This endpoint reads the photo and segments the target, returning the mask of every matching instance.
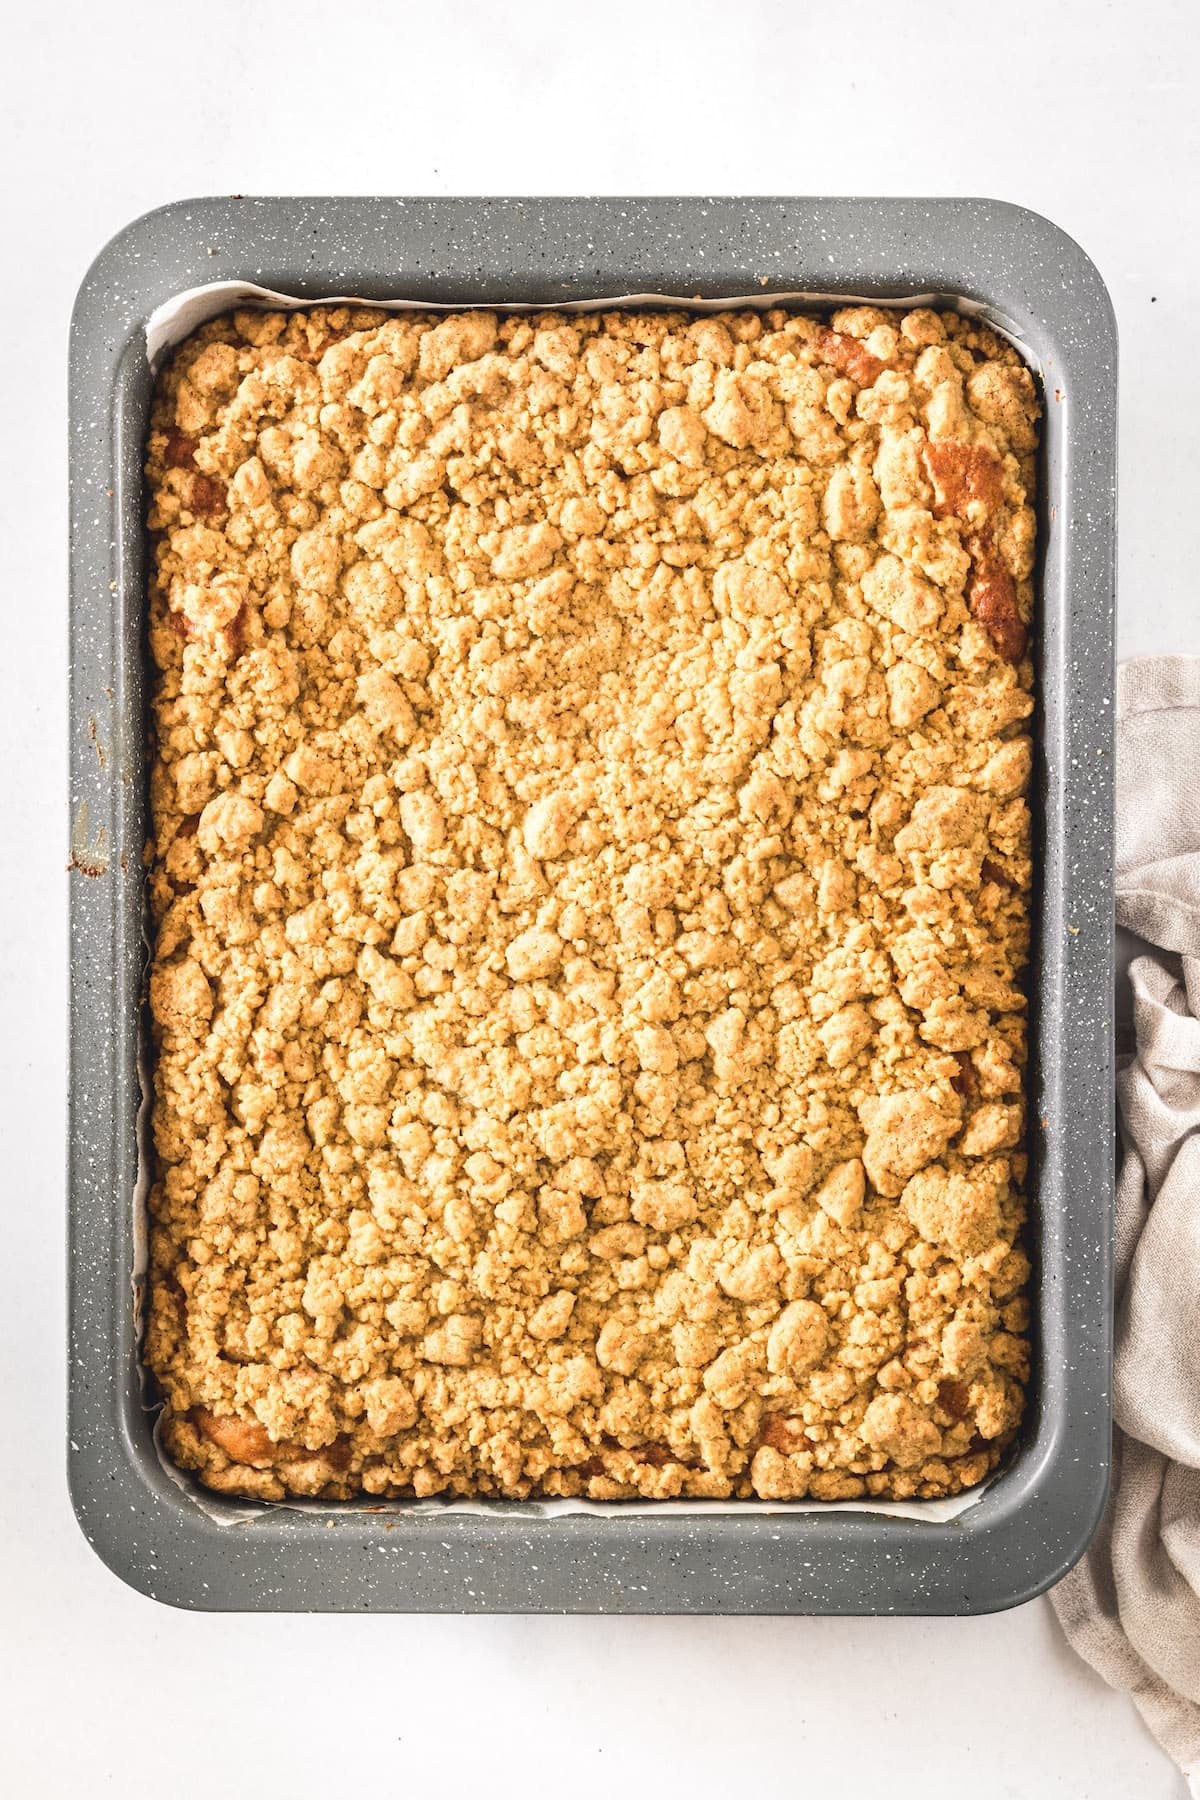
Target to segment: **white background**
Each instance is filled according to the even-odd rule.
[[[1197,9],[1186,0],[1062,0],[1001,6],[878,0],[693,0],[676,11],[642,0],[402,5],[165,0],[151,7],[24,1],[4,23],[0,508],[3,638],[0,653],[0,1104],[5,1232],[0,1257],[3,1405],[0,1430],[0,1761],[19,1800],[144,1789],[168,1795],[293,1800],[339,1792],[519,1795],[683,1794],[887,1794],[891,1799],[1168,1800],[1184,1790],[1131,1708],[1071,1658],[1044,1600],[995,1619],[910,1621],[483,1619],[215,1617],[173,1613],[129,1592],[95,1560],[71,1521],[64,1483],[63,1189],[65,958],[65,375],[68,310],[87,263],[110,234],[145,208],[198,192],[986,193],[1040,209],[1081,240],[1111,285],[1122,333],[1121,652],[1200,648],[1195,562],[1200,480],[1200,104]]]

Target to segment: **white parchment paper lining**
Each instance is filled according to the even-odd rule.
[[[514,1501],[419,1499],[370,1502],[368,1515],[407,1514],[487,1516],[502,1507],[506,1513],[552,1518],[578,1514],[729,1515],[857,1512],[927,1523],[951,1522],[979,1503],[991,1481],[966,1493],[943,1499],[903,1501],[858,1500],[837,1502],[720,1500],[634,1501],[612,1502],[555,1498]],[[517,314],[551,310],[563,313],[600,311],[617,307],[672,307],[703,314],[739,308],[765,311],[778,306],[803,304],[821,307],[865,303],[893,310],[940,305],[983,319],[1015,345],[1036,369],[1038,360],[1013,321],[992,309],[953,295],[925,293],[892,298],[796,291],[723,296],[717,299],[655,294],[616,295],[568,302],[551,298],[529,303],[487,303],[486,310]],[[398,297],[385,301],[343,295],[302,299],[242,281],[220,281],[183,291],[155,309],[146,324],[146,350],[152,370],[157,369],[169,352],[209,319],[234,308],[293,310],[344,304],[394,311],[448,312],[463,310],[463,302],[441,303]],[[152,1435],[163,1471],[212,1521],[230,1527],[260,1522],[275,1507],[321,1514],[363,1514],[369,1507],[365,1503],[291,1500],[261,1504],[216,1499],[176,1465],[163,1450],[158,1420]],[[148,1253],[147,1205],[151,1168],[149,1128],[150,1076],[147,1048],[144,1042],[138,1064],[143,1097],[138,1117],[139,1166],[134,1199],[134,1293],[139,1325],[142,1317]],[[143,1369],[143,1404],[154,1406]]]

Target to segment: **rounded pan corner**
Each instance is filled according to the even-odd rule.
[[[1056,1442],[1020,1485],[1021,1490],[993,1519],[973,1529],[973,1558],[978,1558],[982,1576],[977,1591],[967,1597],[960,1611],[965,1617],[1009,1611],[1043,1595],[1065,1577],[1086,1552],[1102,1520],[1108,1500],[1111,1480],[1111,1458],[1107,1453],[1083,1464]]]
[[[199,1602],[192,1597],[178,1597],[159,1592],[151,1584],[149,1573],[130,1558],[128,1544],[118,1529],[93,1531],[86,1508],[81,1504],[73,1485],[69,1482],[73,1514],[83,1539],[96,1558],[111,1575],[124,1586],[145,1599],[183,1611],[202,1610]],[[111,1518],[105,1521],[111,1526]]]
[[[136,1484],[140,1498],[156,1508],[165,1524],[167,1516],[161,1496],[155,1495],[135,1457],[124,1458],[123,1479],[110,1484],[120,1496],[121,1506],[101,1505],[101,1497],[79,1473],[75,1451],[68,1451],[67,1484],[72,1513],[84,1541],[103,1566],[124,1585],[144,1598],[182,1610],[204,1610],[202,1599],[190,1593],[177,1595],[163,1592],[155,1585],[155,1569],[138,1555],[138,1533],[147,1528],[145,1513],[127,1499],[129,1483]],[[159,1521],[151,1519],[150,1528]]]
[[[205,1517],[169,1479],[148,1442],[139,1447],[115,1411],[97,1443],[95,1424],[87,1431],[92,1444],[77,1449],[72,1432],[66,1467],[66,1483],[72,1511],[82,1536],[100,1562],[123,1584],[147,1599],[184,1611],[222,1611],[220,1599],[203,1579],[203,1570],[211,1565],[214,1538],[225,1528]]]
[[[219,207],[222,203],[218,197],[198,196],[168,202],[137,215],[113,233],[91,259],[77,288],[71,311],[71,333],[73,338],[93,319],[110,320],[114,278],[145,260],[151,268],[156,246],[171,236],[175,221],[198,210]]]
[[[1014,264],[1026,257],[1026,245],[1034,242],[1044,258],[1070,276],[1073,295],[1090,300],[1093,311],[1088,320],[1089,337],[1093,343],[1101,332],[1110,342],[1115,354],[1119,337],[1116,315],[1110,291],[1094,259],[1073,235],[1043,213],[1015,202],[980,196],[962,203],[976,212],[980,226],[999,239],[1007,250],[1011,244]]]
[[[1094,1516],[1083,1522],[1067,1548],[1059,1546],[1047,1550],[1043,1561],[1025,1561],[1019,1578],[1008,1585],[1002,1576],[994,1588],[980,1595],[977,1603],[972,1599],[960,1609],[961,1616],[982,1616],[1014,1610],[1043,1596],[1068,1574],[1085,1553],[1100,1522],[1107,1498],[1108,1482],[1106,1477],[1099,1509]]]
[[[1044,1567],[1036,1573],[1013,1598],[992,1610],[1001,1611],[1031,1601],[1043,1595],[1065,1578],[1086,1553],[1102,1521],[1108,1502],[1111,1480],[1111,1468],[1106,1464],[1091,1505],[1077,1522],[1075,1534],[1065,1549],[1061,1549],[1055,1558],[1048,1558]]]

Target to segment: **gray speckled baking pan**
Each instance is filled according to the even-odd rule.
[[[1107,291],[1086,254],[1046,219],[1009,205],[978,200],[762,199],[213,199],[175,204],[132,223],[97,257],[78,294],[70,346],[71,692],[70,1482],[77,1517],[99,1555],[132,1586],[174,1605],[215,1609],[784,1613],[969,1613],[1010,1606],[1046,1588],[1081,1554],[1102,1509],[1108,1476],[1112,1185],[1112,715],[1115,511],[1116,332]],[[145,797],[141,455],[151,386],[143,332],[154,306],[213,279],[251,280],[313,301],[336,293],[472,305],[654,292],[719,297],[794,292],[891,298],[925,293],[982,310],[1016,334],[1045,381],[1046,417],[1041,501],[1039,853],[1031,1079],[1037,1358],[1030,1406],[1018,1449],[979,1503],[948,1524],[856,1512],[604,1511],[550,1519],[517,1502],[473,1508],[253,1507],[193,1496],[159,1462],[141,1395],[133,1293]]]

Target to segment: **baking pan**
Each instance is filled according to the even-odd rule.
[[[74,310],[70,354],[71,589],[70,1486],[78,1520],[99,1555],[133,1587],[174,1605],[213,1609],[668,1613],[971,1613],[1012,1605],[1050,1586],[1082,1552],[1104,1505],[1109,1458],[1110,1258],[1113,1189],[1112,950],[1112,716],[1115,517],[1116,332],[1108,292],[1085,253],[1046,219],[1011,205],[981,200],[761,199],[232,199],[179,202],[132,223],[104,249],[86,276]],[[474,306],[516,301],[552,305],[630,294],[683,294],[710,301],[751,294],[934,300],[981,312],[1015,337],[1044,382],[1038,619],[1037,856],[1030,1091],[1036,1368],[1020,1443],[980,1500],[951,1521],[882,1516],[846,1505],[813,1512],[706,1503],[665,1511],[616,1505],[551,1517],[532,1503],[257,1506],[200,1493],[159,1459],[139,1374],[134,1271],[142,1242],[137,1207],[146,774],[142,456],[151,386],[145,332],[151,311],[181,292],[215,280],[253,281],[312,302],[336,295]]]

